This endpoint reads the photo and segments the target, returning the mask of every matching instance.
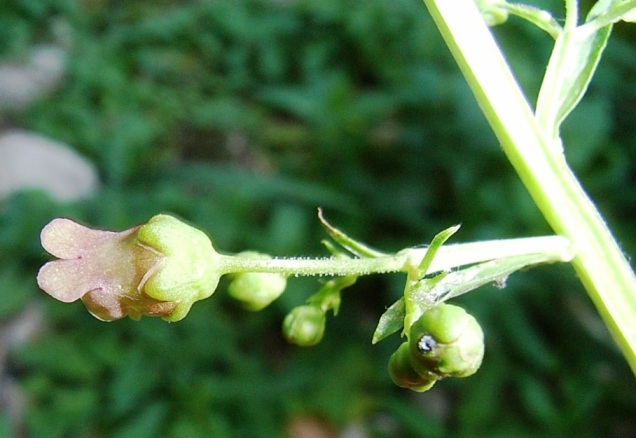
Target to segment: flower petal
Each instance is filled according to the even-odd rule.
[[[39,287],[57,300],[68,303],[75,301],[91,290],[96,288],[91,283],[91,279],[86,274],[81,260],[56,260],[45,264],[38,273],[37,280]]]
[[[114,233],[109,231],[95,230],[88,228],[76,223],[69,219],[63,218],[57,218],[45,226],[41,233],[41,242],[44,249],[51,254],[56,257],[64,259],[73,259],[78,258],[97,247],[104,239],[110,238]]]
[[[128,313],[121,299],[121,296],[115,293],[112,286],[107,286],[107,289],[100,289],[91,291],[83,296],[82,299],[83,303],[91,314],[98,319],[104,321],[111,321],[125,317]]]

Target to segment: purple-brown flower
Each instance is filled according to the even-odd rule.
[[[71,302],[81,299],[89,311],[98,319],[109,321],[128,316],[136,320],[143,315],[160,316],[169,321],[181,320],[187,313],[193,302],[210,296],[216,288],[220,274],[215,267],[217,254],[205,234],[168,215],[157,215],[146,224],[121,232],[104,231],[87,228],[68,219],[55,219],[42,229],[41,240],[44,249],[59,259],[45,264],[40,270],[37,278],[39,286],[53,297],[63,302]]]

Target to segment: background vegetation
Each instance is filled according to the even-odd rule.
[[[197,304],[185,320],[172,325],[153,319],[100,323],[79,304],[65,305],[48,298],[35,284],[35,271],[48,258],[39,245],[39,229],[55,216],[67,216],[101,227],[123,230],[159,212],[172,212],[206,230],[221,251],[259,250],[278,255],[319,255],[324,234],[316,218],[316,206],[322,206],[331,222],[356,237],[388,251],[426,242],[441,229],[461,221],[463,225],[454,242],[551,233],[504,157],[421,2],[417,0],[257,0],[207,1],[23,0],[0,5],[0,57],[20,57],[32,44],[55,41],[55,23],[68,27],[68,71],[60,89],[18,114],[5,114],[3,124],[28,129],[68,143],[98,166],[102,186],[90,200],[64,205],[35,190],[18,193],[0,203],[0,318],[7,324],[33,305],[45,313],[42,333],[11,351],[5,369],[27,396],[19,433],[39,437],[153,437],[157,436],[278,437],[304,423],[371,437],[504,436],[633,436],[636,432],[636,382],[569,266],[546,266],[512,276],[505,290],[486,287],[460,300],[481,321],[486,333],[486,357],[480,373],[467,379],[443,381],[425,395],[395,388],[385,370],[389,356],[399,343],[397,336],[372,347],[370,340],[379,315],[401,294],[400,278],[365,278],[345,294],[340,316],[329,320],[324,342],[308,350],[285,344],[279,331],[284,314],[318,288],[316,279],[291,279],[287,294],[262,313],[249,314],[225,296],[225,283],[211,299]],[[564,132],[569,159],[617,234],[627,254],[636,254],[634,223],[636,216],[636,82],[636,28],[619,25],[588,96],[568,121]],[[531,100],[536,93],[551,45],[549,37],[514,18],[496,32]],[[9,434],[9,415],[0,411],[0,426]],[[561,3],[552,0],[553,12],[562,16]]]

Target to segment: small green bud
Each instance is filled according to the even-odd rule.
[[[505,6],[505,0],[476,0],[477,5],[487,25],[492,27],[503,23],[508,20],[509,13]]]
[[[241,302],[247,310],[258,311],[264,308],[280,296],[284,292],[287,282],[285,275],[273,273],[259,273],[247,272],[236,274],[228,287],[228,293],[235,299]],[[237,256],[249,258],[272,258],[267,255],[249,251],[238,254]]]
[[[283,322],[283,333],[288,342],[301,346],[313,346],[320,342],[324,334],[326,322],[326,316],[324,311],[317,306],[307,305],[303,305],[295,308],[286,316]]]
[[[411,327],[409,337],[409,346],[412,365],[419,374],[424,375],[432,373],[440,377],[464,377],[474,374],[481,364],[484,353],[484,346],[483,333],[477,321],[461,307],[447,304],[440,304],[424,313]]]
[[[418,373],[413,367],[411,360],[411,356],[408,342],[404,342],[400,346],[391,356],[389,362],[389,371],[392,381],[398,386],[418,392],[424,392],[430,389],[438,379],[438,377],[429,373],[423,376]]]

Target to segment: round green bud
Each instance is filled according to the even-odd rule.
[[[283,333],[288,342],[301,346],[313,346],[320,342],[324,333],[326,322],[326,316],[324,311],[318,307],[310,305],[303,305],[295,308],[286,316],[283,322]]]
[[[274,273],[261,273],[247,272],[236,274],[228,287],[228,292],[230,296],[239,301],[249,310],[254,311],[258,311],[266,307],[280,296],[285,290],[287,283],[285,275]],[[253,252],[244,252],[237,255],[241,257],[254,258],[271,258],[270,256]]]
[[[424,392],[430,389],[438,379],[438,377],[429,373],[423,376],[418,373],[413,367],[411,360],[411,356],[408,342],[404,342],[400,346],[391,356],[389,360],[389,373],[392,380],[396,385],[405,388],[418,392]]]
[[[483,331],[475,318],[460,307],[448,304],[441,304],[425,312],[410,328],[409,339],[409,348],[413,367],[420,375],[434,374],[440,377],[464,377],[474,374],[481,364],[484,353],[484,346]]]

